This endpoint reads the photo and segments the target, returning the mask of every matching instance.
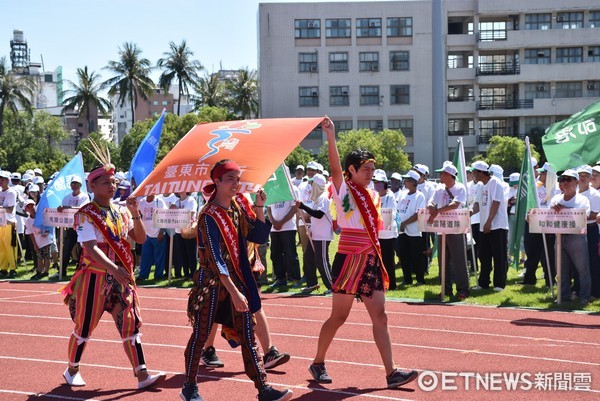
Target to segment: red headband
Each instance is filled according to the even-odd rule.
[[[95,179],[101,176],[106,175],[114,175],[115,171],[115,166],[112,164],[107,164],[104,166],[102,166],[91,171],[88,177],[88,182],[91,182],[90,183]]]
[[[207,196],[211,194],[216,188],[214,181],[221,178],[225,174],[231,171],[240,171],[238,164],[233,161],[229,161],[219,165],[214,168],[211,172],[211,178],[214,183],[204,186],[203,191]]]

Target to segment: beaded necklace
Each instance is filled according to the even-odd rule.
[[[101,212],[101,215],[106,224],[110,238],[118,242],[123,232],[123,226],[124,226],[122,218],[120,218],[119,213],[113,210],[113,206],[109,204],[108,208],[101,206],[96,202],[94,202]]]

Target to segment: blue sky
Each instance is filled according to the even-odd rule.
[[[139,0],[105,0],[95,1],[56,0],[48,1],[34,0],[24,1],[12,0],[4,2],[0,16],[0,55],[9,58],[13,28],[22,30],[29,46],[32,62],[43,62],[46,71],[52,71],[62,65],[64,79],[75,80],[75,69],[86,66],[101,75],[103,80],[110,78],[110,73],[102,69],[109,60],[118,60],[118,48],[125,42],[135,42],[142,50],[142,56],[148,58],[154,65],[168,48],[169,41],[180,43],[184,38],[196,56],[209,72],[218,71],[220,63],[226,70],[248,66],[254,70],[257,66],[257,22],[258,0],[181,0],[177,1]],[[292,2],[285,0],[264,0],[259,3]],[[151,76],[156,80],[158,74]]]

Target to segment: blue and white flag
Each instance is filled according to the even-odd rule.
[[[45,208],[56,208],[61,206],[64,197],[72,192],[70,185],[73,178],[78,177],[82,183],[81,191],[87,192],[85,176],[81,152],[78,152],[73,159],[66,164],[42,193],[37,207],[37,211],[34,222],[34,226],[43,228],[49,231],[54,229],[51,227],[45,227],[43,224],[43,216]]]
[[[164,109],[161,115],[154,125],[146,135],[137,150],[131,163],[130,170],[132,183],[135,187],[139,186],[150,173],[153,170],[159,146],[166,111]]]

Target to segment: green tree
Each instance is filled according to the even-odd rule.
[[[61,169],[69,159],[60,148],[60,143],[69,136],[64,129],[60,118],[51,115],[43,111],[36,111],[31,119],[21,119],[13,110],[8,110],[5,114],[5,135],[0,138],[0,165],[9,170],[22,172],[30,168],[41,168],[47,177],[53,172]]]
[[[149,60],[141,57],[142,50],[135,43],[126,42],[119,50],[119,61],[109,61],[105,68],[116,75],[103,83],[103,88],[109,88],[108,94],[111,96],[118,94],[118,104],[122,107],[128,99],[131,106],[132,123],[135,123],[135,109],[138,97],[146,101],[150,97],[154,88],[154,84],[149,75],[151,71],[151,64]]]
[[[257,117],[259,112],[258,91],[258,83],[255,70],[251,70],[246,67],[237,71],[234,78],[226,83],[228,101],[232,111],[243,119],[248,119]]]
[[[215,122],[232,120],[234,116],[230,115],[230,114],[226,108],[219,107],[213,106],[205,106],[200,108],[198,112],[198,116],[201,122],[205,123],[208,122]]]
[[[94,126],[91,116],[91,111],[95,106],[101,114],[107,114],[111,108],[110,102],[106,99],[100,96],[101,85],[98,81],[101,77],[93,71],[89,73],[86,65],[83,69],[79,68],[77,70],[78,83],[67,81],[70,85],[72,89],[66,91],[65,95],[70,96],[63,101],[63,115],[67,109],[79,110],[78,117],[85,116],[88,126],[88,132],[92,132],[98,128]]]
[[[111,158],[111,163],[114,164],[117,170],[123,170],[127,171],[129,168],[129,164],[125,169],[122,164],[118,149],[114,142],[105,140],[99,132],[92,132],[88,137],[81,140],[76,148],[76,152],[80,151],[82,154],[83,162],[85,171],[91,171],[93,168],[98,167],[99,163],[92,155],[94,149],[90,143],[91,138],[95,143],[103,148],[108,148]]]
[[[310,161],[314,159],[314,156],[307,150],[298,145],[287,157],[285,160],[285,164],[287,165],[291,172],[292,177],[294,176],[296,165],[303,165],[306,169],[306,164]]]
[[[494,136],[490,139],[490,143],[484,160],[489,164],[495,164],[499,165],[503,168],[507,175],[513,172],[519,172],[522,164],[523,156],[525,152],[525,142],[519,138],[506,136]],[[531,149],[531,154],[539,160],[539,153],[532,144]]]
[[[194,104],[194,109],[197,110],[205,106],[220,107],[224,106],[225,94],[225,86],[218,73],[206,73],[205,76],[200,78],[199,81],[194,84],[194,89],[197,95],[192,97],[191,99]]]
[[[182,40],[181,44],[177,45],[172,41],[169,43],[170,51],[163,54],[166,58],[160,58],[157,63],[158,67],[164,69],[163,73],[159,76],[159,85],[166,93],[175,78],[178,82],[178,98],[177,115],[180,115],[181,100],[184,94],[189,98],[189,87],[200,80],[198,74],[203,68],[202,64],[197,60],[191,60],[194,54],[189,48],[185,40]]]
[[[4,112],[7,107],[16,114],[18,110],[17,105],[21,105],[29,115],[33,115],[33,108],[30,99],[33,99],[35,87],[35,83],[30,77],[17,75],[14,71],[9,70],[5,56],[0,58],[0,138],[4,133]]]
[[[375,133],[368,129],[361,129],[343,132],[338,135],[337,145],[342,163],[342,169],[346,156],[352,151],[358,149],[362,149],[370,151],[375,157],[376,168],[384,169],[388,175],[394,172],[404,172],[411,168],[411,165],[407,155],[403,150],[406,145],[406,140],[401,131],[386,129],[380,132]],[[321,147],[317,160],[323,165],[325,169],[330,170],[327,153],[327,143]]]

